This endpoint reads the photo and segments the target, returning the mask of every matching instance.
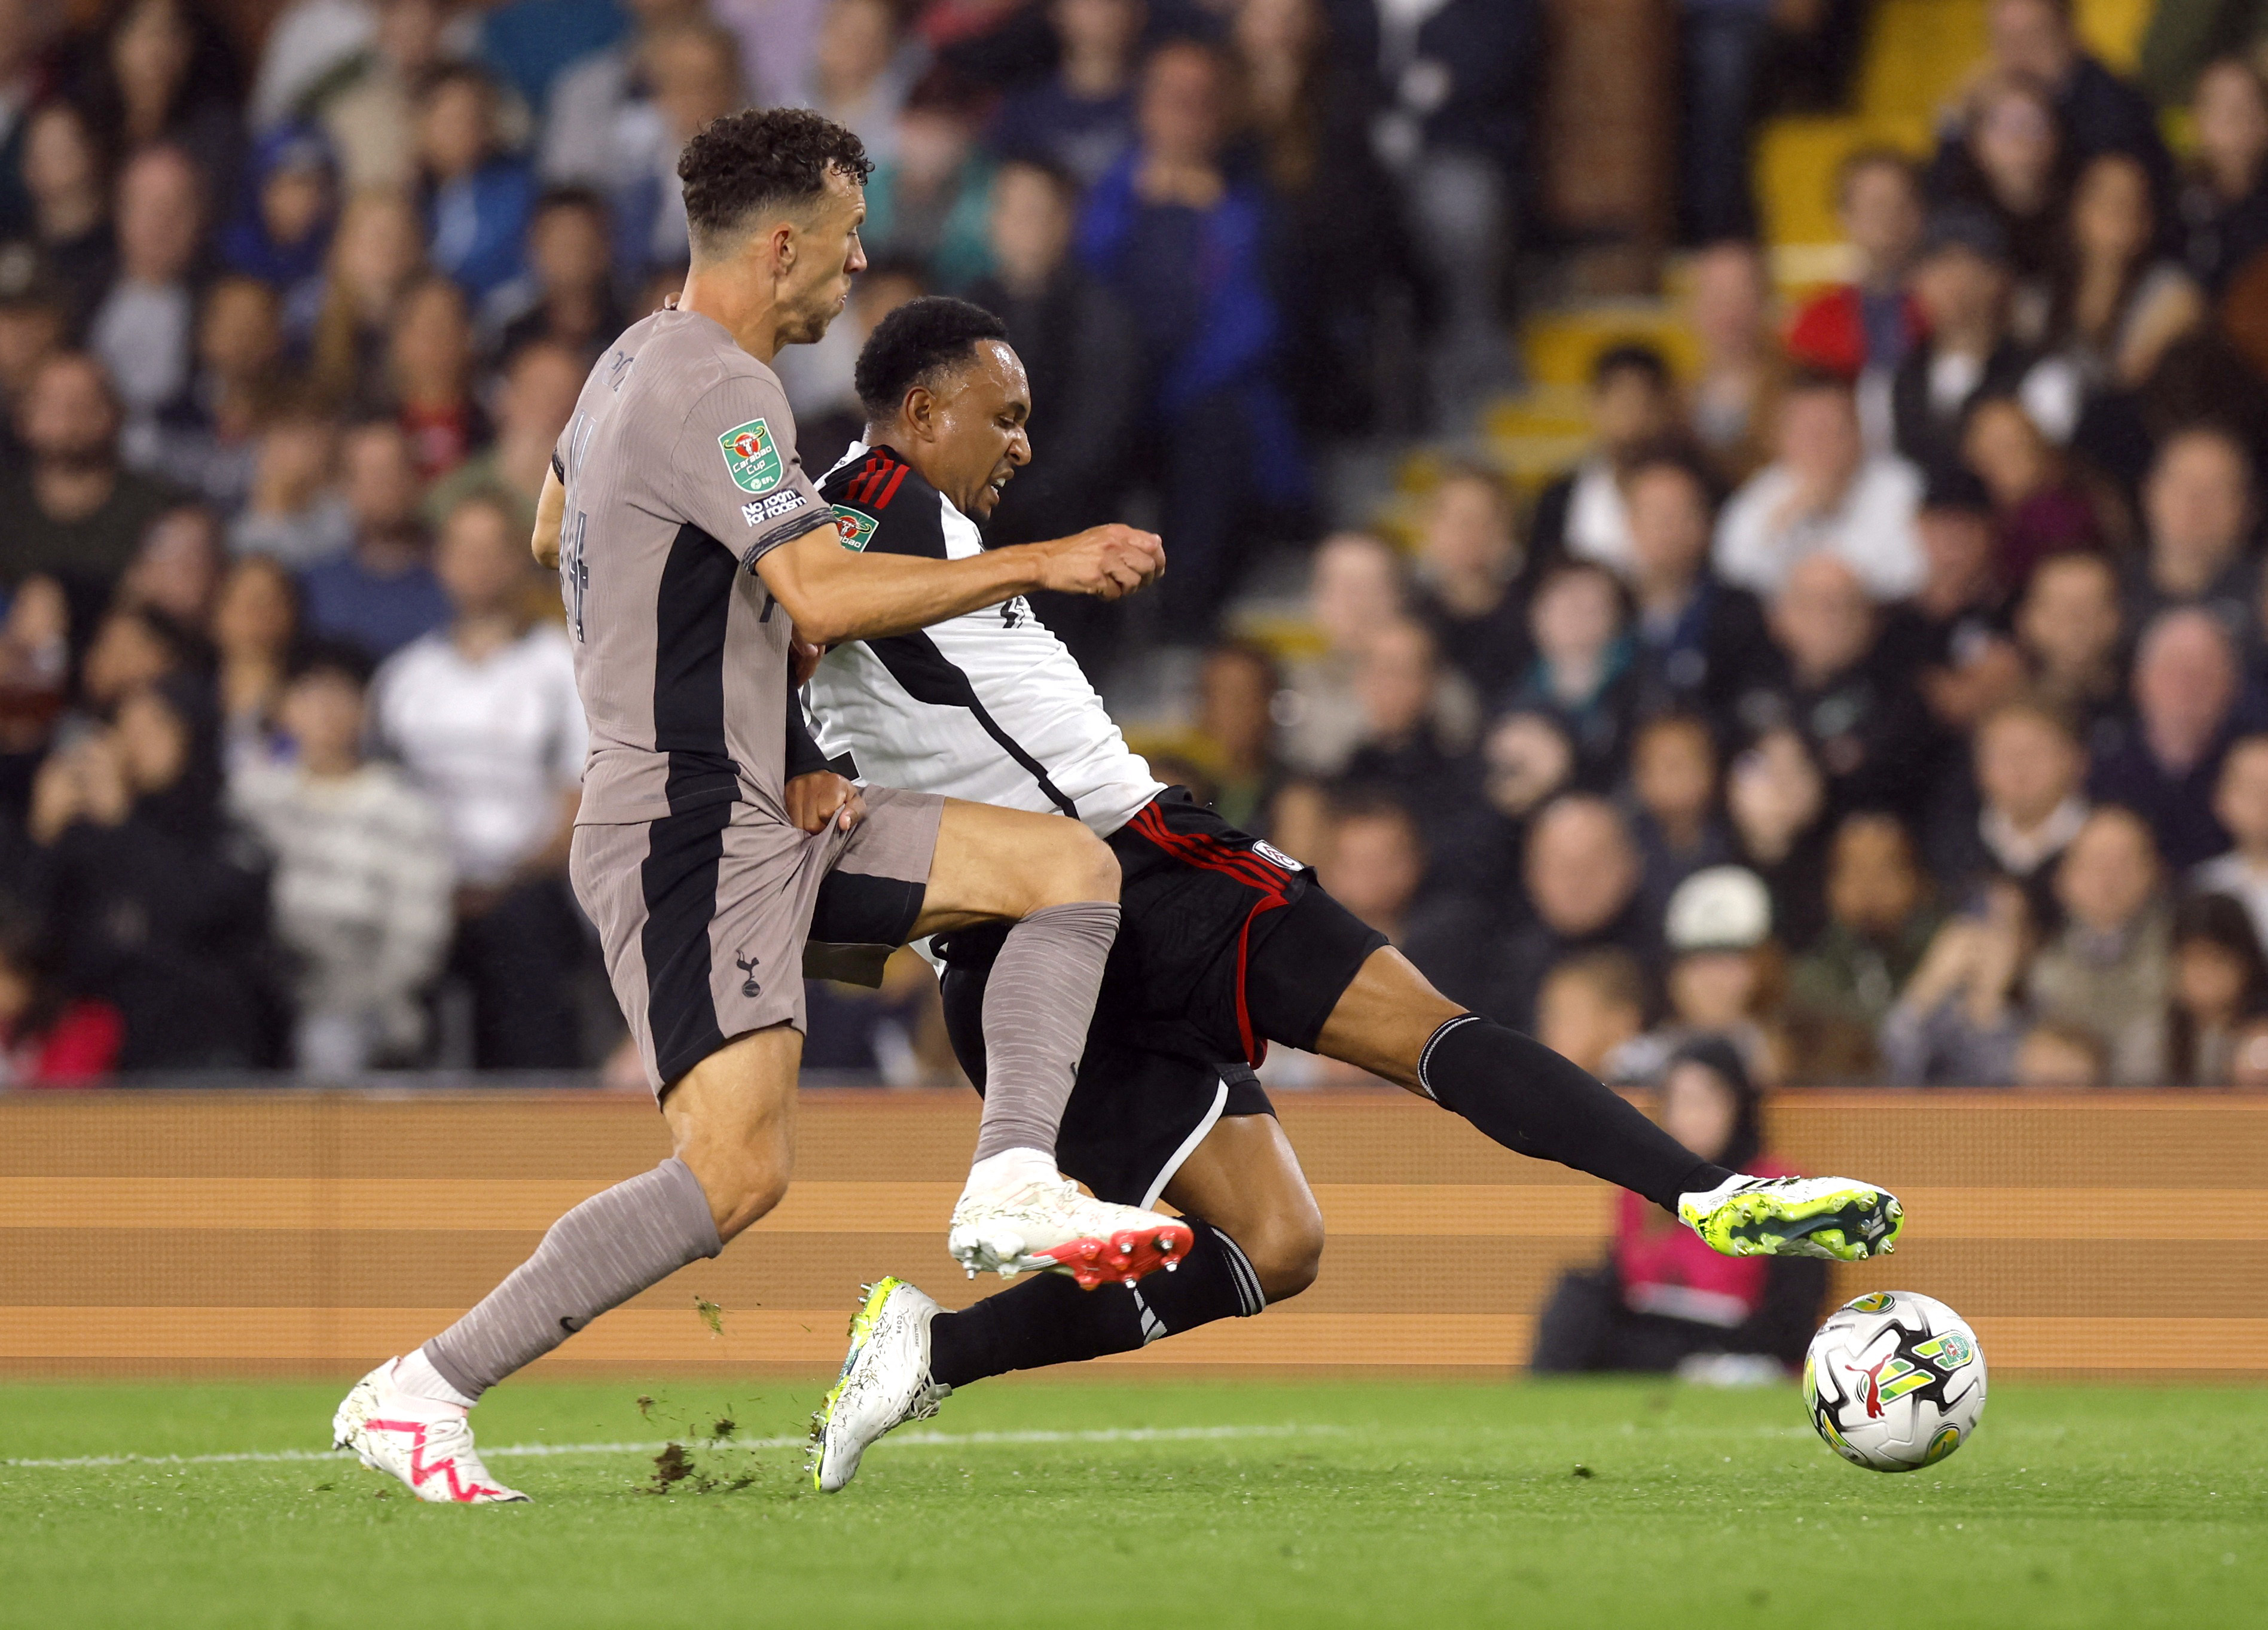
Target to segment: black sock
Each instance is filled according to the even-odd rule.
[[[1728,1169],[1701,1159],[1572,1062],[1526,1036],[1477,1014],[1466,1014],[1442,1025],[1420,1054],[1419,1083],[1436,1102],[1465,1117],[1492,1140],[1523,1154],[1554,1161],[1601,1177],[1674,1211],[1681,1193],[1712,1189],[1733,1176]]]
[[[1153,1272],[1133,1288],[1114,1284],[1085,1292],[1069,1276],[1045,1272],[957,1313],[939,1313],[931,1327],[932,1378],[957,1388],[989,1376],[1132,1351],[1160,1338],[1226,1317],[1254,1316],[1264,1307],[1264,1298],[1248,1258],[1227,1235],[1196,1218],[1188,1218],[1196,1237],[1194,1247],[1174,1272]]]

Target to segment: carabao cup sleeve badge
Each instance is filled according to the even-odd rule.
[[[832,505],[835,521],[843,546],[850,550],[863,552],[871,542],[878,527],[877,519],[847,505]]]
[[[762,495],[778,484],[784,475],[784,464],[766,421],[760,417],[722,433],[718,439],[728,473],[737,488],[753,495]]]

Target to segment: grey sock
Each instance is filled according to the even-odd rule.
[[[723,1248],[704,1193],[690,1169],[674,1156],[652,1170],[602,1191],[567,1213],[552,1226],[532,1257],[453,1325],[426,1343],[423,1350],[434,1368],[457,1390],[476,1400],[486,1389],[555,1348],[594,1318],[696,1259],[715,1257]]]
[[[1115,903],[1083,902],[1042,908],[1022,919],[1008,933],[987,984],[982,1009],[987,1079],[976,1157],[980,1160],[1012,1148],[1027,1147],[1053,1154],[1058,1125],[1073,1084],[1106,962],[1120,924],[1120,907]]]

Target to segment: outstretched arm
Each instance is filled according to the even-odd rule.
[[[1039,589],[1116,599],[1156,579],[1166,569],[1162,544],[1155,535],[1114,525],[1096,527],[1068,538],[997,549],[963,559],[945,561],[886,552],[846,550],[833,526],[819,526],[761,555],[754,568],[772,594],[790,614],[800,637],[820,645],[908,632]]]

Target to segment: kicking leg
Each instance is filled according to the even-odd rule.
[[[337,1444],[356,1449],[366,1464],[401,1478],[422,1499],[482,1502],[524,1498],[490,1479],[478,1459],[464,1416],[489,1387],[552,1350],[595,1318],[693,1261],[718,1254],[725,1243],[775,1207],[785,1190],[793,1158],[794,1091],[802,1036],[782,1024],[740,1037],[696,1065],[667,1095],[662,1105],[676,1146],[669,1161],[586,1200],[555,1222],[533,1256],[463,1317],[408,1357],[379,1367],[348,1396],[333,1424]]]
[[[854,1476],[865,1447],[905,1420],[926,1418],[953,1390],[989,1376],[1123,1353],[1225,1317],[1248,1317],[1306,1288],[1315,1277],[1322,1245],[1322,1220],[1288,1141],[1273,1116],[1250,1114],[1219,1121],[1164,1191],[1194,1231],[1195,1245],[1172,1274],[1154,1274],[1136,1288],[1112,1284],[1087,1293],[1056,1276],[1040,1276],[955,1313],[945,1312],[913,1286],[893,1278],[875,1286],[856,1319],[843,1376],[814,1419],[813,1474],[821,1491],[838,1490]]]
[[[951,1252],[972,1272],[1063,1268],[1086,1284],[1135,1280],[1182,1258],[1191,1243],[1188,1229],[1154,1213],[1085,1199],[1062,1180],[1056,1163],[1055,1138],[1074,1081],[1103,970],[1118,928],[1119,861],[1108,847],[1077,821],[949,800],[944,808],[922,911],[909,937],[917,938],[1003,918],[1012,921],[986,989],[982,1014],[988,1076],[975,1162],[949,1236]]]
[[[1572,1062],[1522,1034],[1462,1008],[1437,992],[1400,953],[1389,948],[1373,952],[1335,1006],[1316,1040],[1316,1051],[1370,1071],[1461,1114],[1491,1139],[1526,1155],[1553,1160],[1630,1190],[1675,1213],[1714,1248],[1727,1254],[1808,1255],[1855,1261],[1893,1250],[1903,1216],[1896,1198],[1873,1186],[1841,1179],[1753,1179],[1701,1159]]]

